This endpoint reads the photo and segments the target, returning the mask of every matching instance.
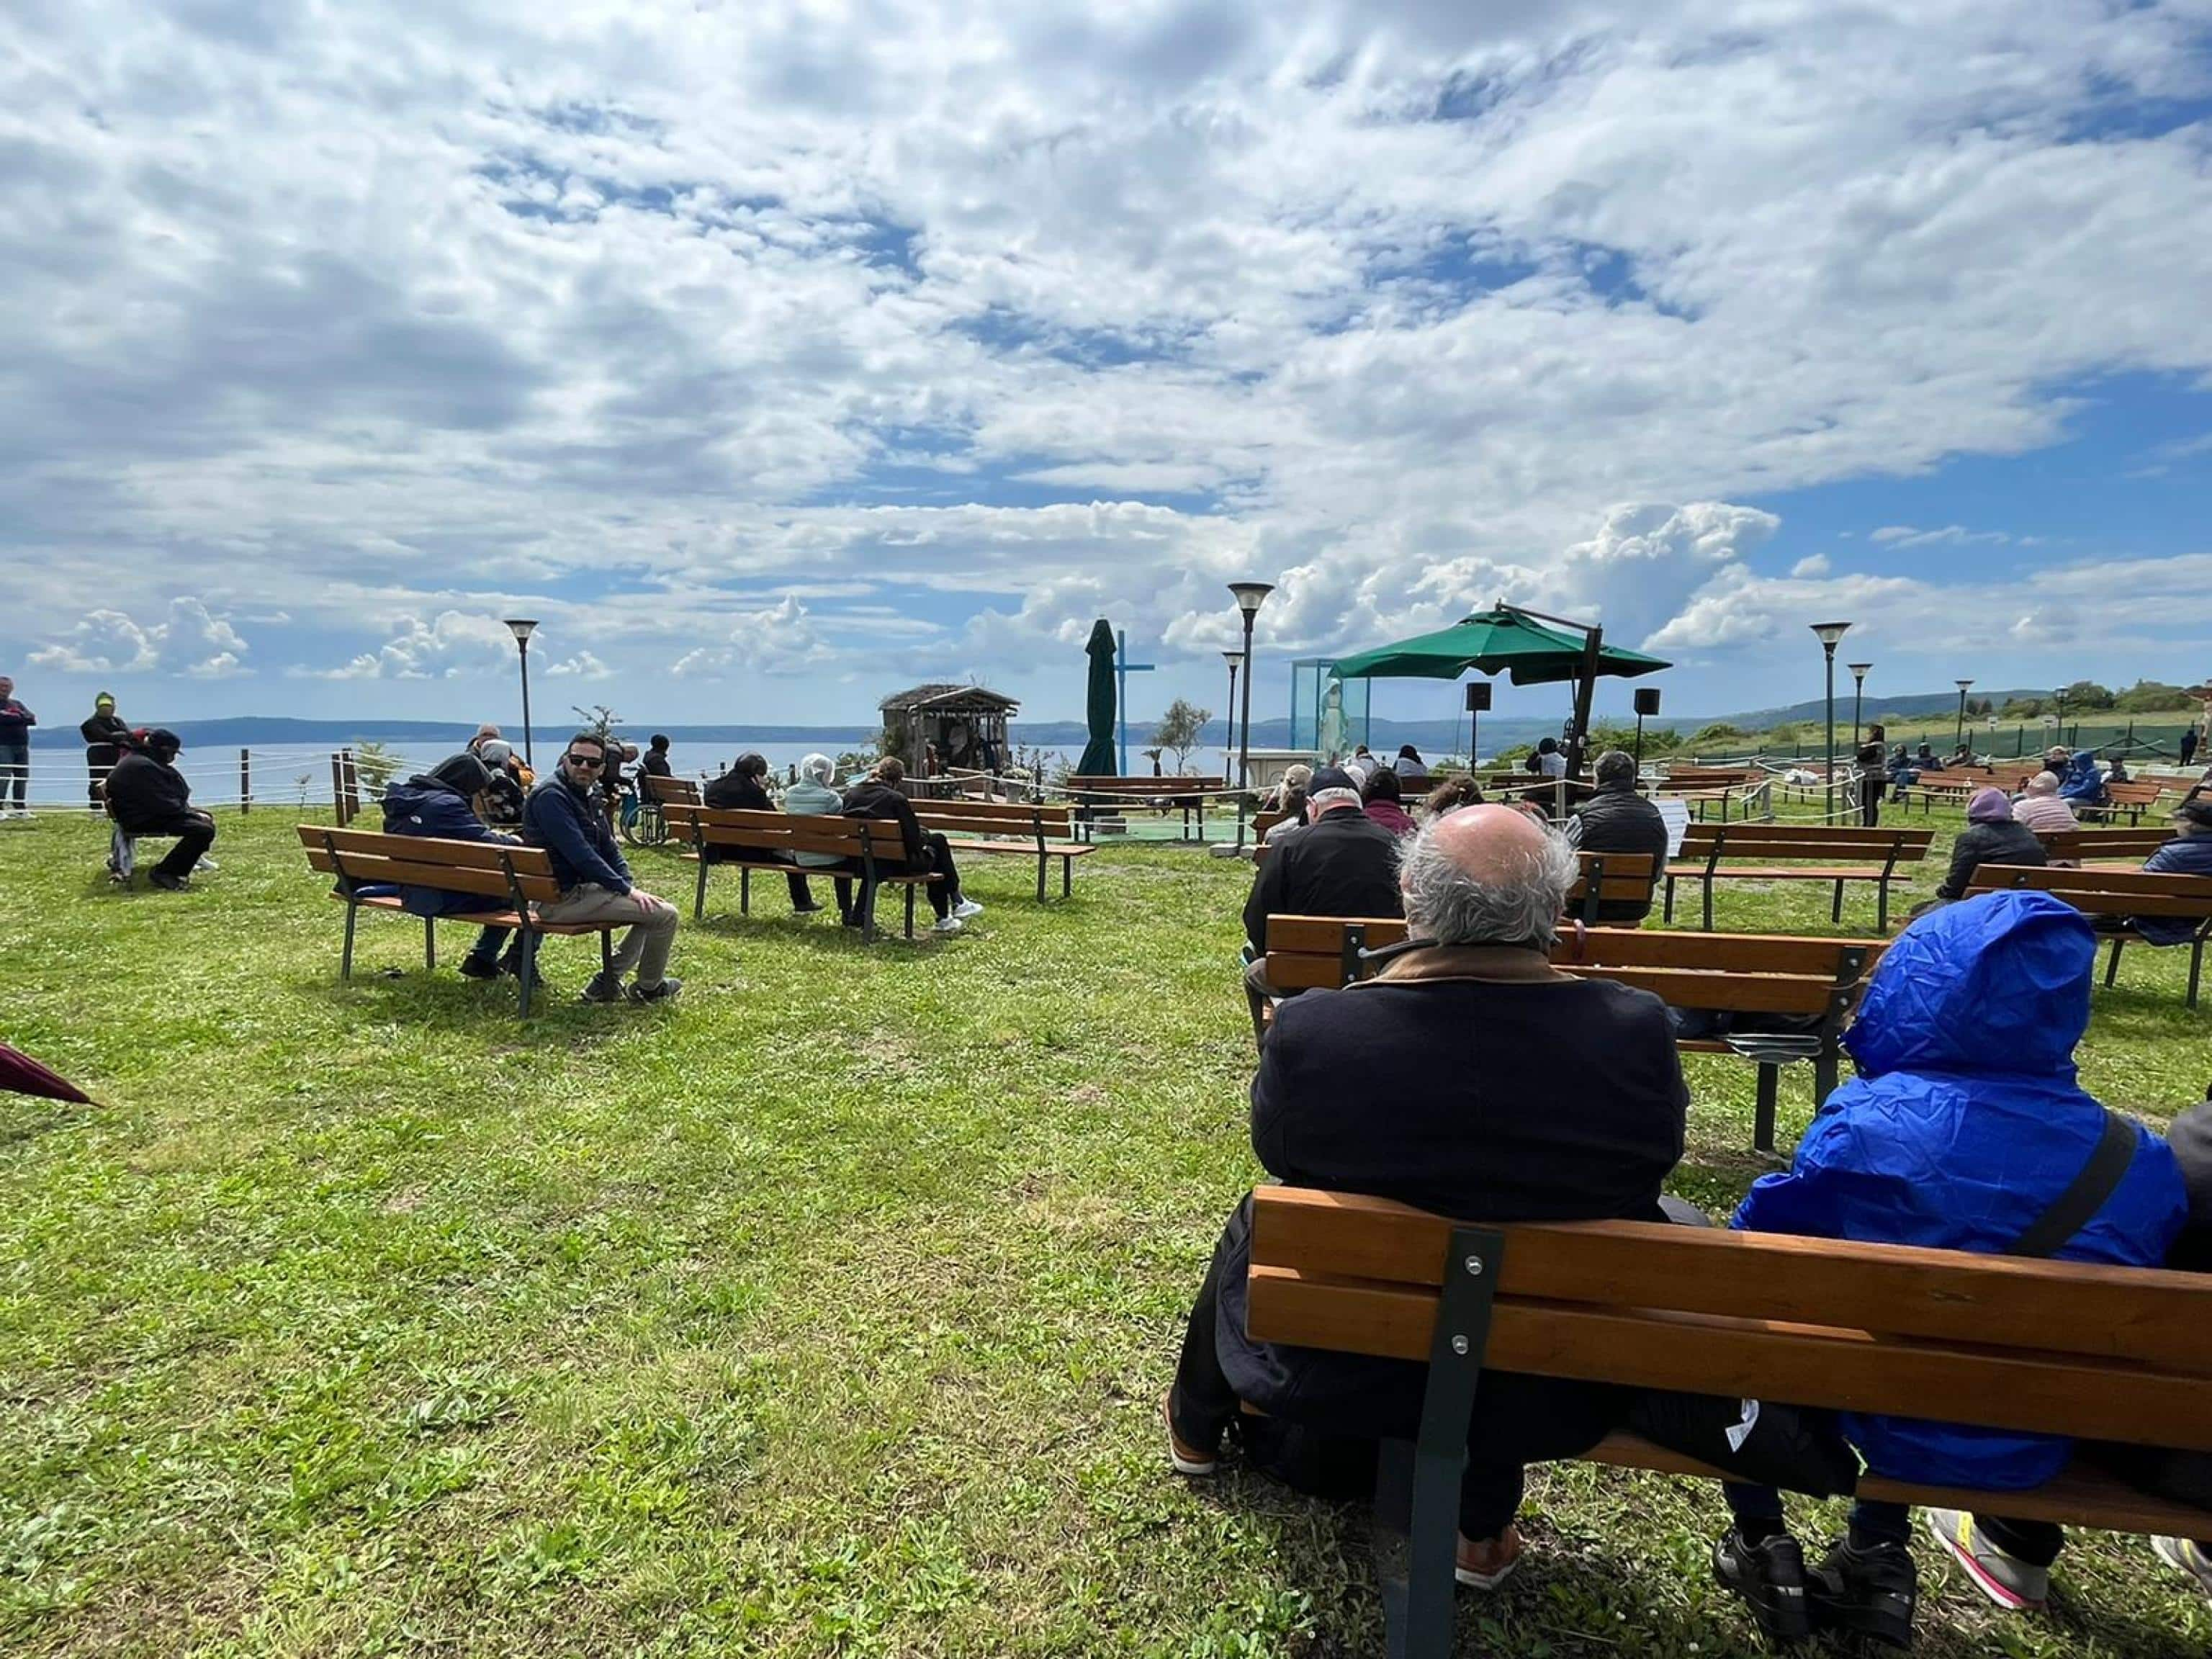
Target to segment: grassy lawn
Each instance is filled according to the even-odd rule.
[[[87,819],[0,832],[1,1033],[88,1086],[95,1109],[0,1100],[0,1653],[1333,1655],[1373,1651],[1380,1630],[1362,1518],[1234,1474],[1196,1489],[1166,1472],[1155,1414],[1186,1307],[1223,1215],[1256,1175],[1244,1132],[1251,1042],[1232,964],[1247,869],[1166,848],[1110,848],[1079,869],[1073,902],[1037,907],[1021,860],[993,860],[969,880],[989,910],[955,940],[875,946],[788,910],[778,882],[740,921],[731,877],[689,926],[689,866],[641,854],[641,876],[685,904],[676,1006],[582,1007],[589,940],[548,945],[556,999],[525,1027],[510,992],[458,977],[462,930],[441,931],[446,967],[425,975],[414,925],[366,917],[356,981],[337,981],[341,913],[307,872],[282,811],[222,818],[222,869],[190,896],[112,892],[97,873],[106,837]],[[1529,1565],[1498,1598],[1462,1602],[1466,1650],[1505,1654],[1752,1654],[1757,1638],[1705,1565],[1724,1508],[1704,1486],[1569,1466],[1532,1479]],[[1924,1545],[1923,1654],[2193,1656],[2212,1648],[2212,1607],[2158,1566],[2143,1540],[2082,1536],[2063,1560],[2054,1614],[2039,1624],[1997,1617]],[[2088,1086],[2160,1124],[2205,1088],[2209,1013],[2182,1011],[2180,953],[2131,951],[2081,1053]],[[1691,1148],[1673,1186],[1708,1207],[1729,1205],[1755,1175],[1749,1066],[1693,1058]],[[1827,932],[1824,890],[1726,891],[1722,927]],[[1802,1068],[1784,1080],[1782,1133],[1794,1139],[1810,1110]]]

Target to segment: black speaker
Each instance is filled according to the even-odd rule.
[[[1634,711],[1638,715],[1647,717],[1659,714],[1661,708],[1661,690],[1657,688],[1640,688],[1634,691]]]
[[[1465,688],[1467,710],[1471,713],[1487,712],[1491,707],[1492,685],[1486,680],[1468,683]]]

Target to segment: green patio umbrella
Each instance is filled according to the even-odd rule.
[[[1642,653],[1603,644],[1601,628],[1528,611],[1500,601],[1488,611],[1474,613],[1451,627],[1340,659],[1331,671],[1336,677],[1457,678],[1470,669],[1491,676],[1505,674],[1516,686],[1571,682],[1576,686],[1574,738],[1569,747],[1570,774],[1579,775],[1596,677],[1634,678],[1668,668],[1672,665]]]
[[[1115,664],[1116,648],[1114,631],[1106,619],[1097,619],[1085,649],[1090,659],[1086,710],[1088,743],[1074,771],[1077,776],[1113,776],[1116,763],[1114,743],[1116,707]]]

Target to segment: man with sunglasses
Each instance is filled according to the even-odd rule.
[[[547,851],[562,896],[538,908],[543,921],[559,924],[618,921],[632,922],[605,972],[593,977],[582,992],[584,1000],[608,1004],[623,997],[623,977],[635,967],[636,973],[627,994],[633,1001],[654,1002],[672,999],[681,990],[681,981],[665,972],[679,922],[676,907],[635,885],[605,814],[592,796],[606,768],[606,745],[599,736],[586,731],[570,738],[551,778],[532,788],[523,813],[524,838]]]

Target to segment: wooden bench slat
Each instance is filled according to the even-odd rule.
[[[326,849],[310,846],[306,853],[311,868],[359,884],[386,882],[507,900],[514,894],[506,877],[500,870],[463,867],[434,860],[403,860],[342,849],[335,857]],[[559,897],[559,886],[550,873],[524,874],[518,871],[516,881],[526,902],[549,902]],[[467,845],[464,843],[437,842],[437,847]]]
[[[551,864],[543,848],[403,836],[319,825],[298,825],[297,831],[302,846],[313,850],[334,845],[340,852],[380,856],[406,861],[434,862],[450,866],[500,872],[504,860],[510,860],[519,873],[551,874]]]
[[[512,910],[444,914],[427,920],[468,926],[520,928],[525,925],[523,919]],[[541,934],[574,936],[596,933],[628,924],[600,922],[585,923],[547,923],[532,915],[527,924],[532,931]],[[361,908],[404,913],[403,901],[395,896],[376,896],[350,901]],[[345,895],[333,892],[327,896],[338,902],[348,902]]]
[[[1787,1321],[1817,1316],[1835,1324],[1916,1337],[2045,1349],[2057,1340],[2081,1353],[2212,1376],[2212,1277],[2106,1267],[2087,1273],[2077,1264],[1651,1223],[1516,1224],[1498,1280],[1499,1294]],[[1255,1194],[1254,1262],[1425,1287],[1439,1283],[1452,1223],[1387,1200],[1297,1188],[1262,1188]]]

